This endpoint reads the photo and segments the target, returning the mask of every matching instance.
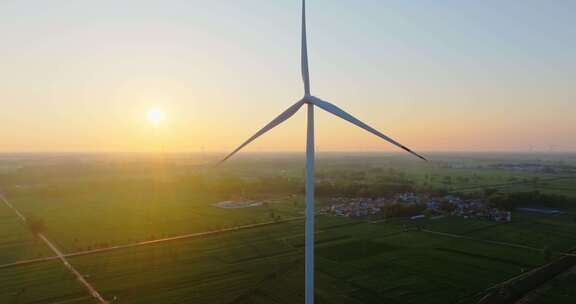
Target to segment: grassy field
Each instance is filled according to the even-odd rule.
[[[281,203],[271,203],[265,208],[226,209],[213,207],[212,204],[227,199],[223,196],[206,193],[197,193],[177,190],[150,182],[124,182],[122,189],[98,187],[93,187],[91,183],[82,183],[75,182],[72,189],[64,189],[55,193],[48,193],[42,190],[30,190],[23,193],[15,192],[10,196],[13,204],[18,206],[22,213],[43,219],[46,223],[48,236],[56,240],[59,246],[66,251],[76,251],[190,233],[215,230],[229,227],[249,224],[271,220],[271,213],[282,218],[298,216],[291,200]]]
[[[494,226],[490,228],[477,231],[470,234],[470,236],[480,238],[506,242],[510,242],[538,248],[548,248],[556,252],[568,250],[576,245],[576,222],[573,217],[568,215],[548,216],[516,213],[512,223]]]
[[[62,265],[59,261],[52,261],[42,263],[3,269],[0,270],[0,303],[56,303],[74,299],[80,300],[72,303],[94,303],[93,299],[89,297],[86,291]]]
[[[342,303],[343,299],[351,303],[381,302],[416,303],[423,299],[438,298],[438,304],[459,299],[519,273],[524,268],[535,266],[543,261],[540,253],[468,241],[428,235],[421,232],[403,232],[395,224],[336,223],[331,219],[328,225],[319,224],[317,246],[318,292],[322,303]],[[189,299],[197,303],[292,303],[302,301],[303,284],[302,223],[292,223],[202,240],[197,240],[95,256],[75,258],[71,260],[81,268],[89,271],[93,282],[104,294],[115,295],[131,303],[150,303],[172,297]],[[142,270],[149,274],[142,278]],[[190,286],[196,286],[195,291],[190,291]]]
[[[470,296],[488,287],[544,262],[543,253],[475,241],[428,234],[420,231],[406,231],[399,222],[372,224],[368,222],[331,218],[320,218],[317,233],[317,251],[318,295],[321,303],[416,303],[426,299],[438,299],[437,303],[450,303]],[[294,303],[302,300],[303,286],[303,222],[294,222],[196,239],[186,240],[73,258],[69,261],[82,271],[100,292],[109,298],[116,297],[126,303],[170,303],[180,298],[197,303]],[[43,280],[55,290],[68,291],[61,294],[62,298],[80,298],[79,302],[90,301],[82,298],[82,290],[76,285],[72,293],[68,287],[74,282],[62,267],[40,268],[43,275],[34,276],[34,284],[25,292],[37,295]],[[3,280],[10,279],[12,286],[3,289],[0,299],[9,299],[22,286],[30,286],[29,279],[43,263],[32,266],[19,267],[1,271]],[[448,218],[437,224],[446,232],[457,233],[458,226]],[[53,292],[37,299],[41,303],[49,303],[54,297]],[[475,227],[486,226],[481,223],[473,223]]]
[[[36,258],[50,255],[48,248],[30,233],[22,224],[12,211],[3,204],[0,204],[0,263],[4,264],[17,261],[23,259]]]
[[[547,248],[553,252],[560,253],[568,250],[576,246],[576,221],[572,215],[563,214],[557,215],[543,215],[515,212],[511,223],[496,223],[488,221],[478,221],[455,217],[446,218],[438,220],[425,219],[417,221],[400,221],[397,223],[404,223],[408,225],[416,226],[440,232],[451,233],[460,235],[475,239],[479,239],[499,242],[516,244],[543,250]]]
[[[272,222],[266,226],[71,257],[70,261],[105,298],[122,303],[299,303],[303,301],[303,268],[304,224],[302,220],[280,221],[302,216],[303,206],[301,194],[259,193],[256,198],[267,203],[259,207],[240,209],[215,208],[212,204],[230,198],[229,192],[220,190],[219,178],[252,180],[273,179],[277,169],[289,178],[302,178],[298,161],[288,158],[277,162],[280,169],[270,166],[271,160],[247,160],[231,167],[208,171],[185,161],[170,165],[142,167],[142,163],[110,162],[92,164],[60,162],[25,162],[21,170],[0,172],[0,186],[12,204],[28,216],[43,219],[47,228],[45,234],[65,253],[69,253],[192,233],[211,231],[245,225]],[[565,214],[555,216],[513,213],[513,223],[505,224],[451,217],[413,221],[404,219],[376,222],[319,216],[316,233],[317,303],[474,303],[485,289],[546,262],[546,250],[555,255],[576,245],[576,222],[570,207]],[[18,261],[54,255],[16,217],[10,209],[0,203],[0,303],[95,303],[58,259],[10,267],[1,266]],[[551,174],[512,172],[490,169],[403,166],[404,160],[377,161],[368,157],[355,165],[356,160],[333,161],[320,158],[320,174],[369,184],[374,181],[393,178],[441,186],[449,175],[452,188],[499,184],[538,177],[542,182],[507,187],[506,192],[517,186],[573,195],[574,179],[551,179]],[[558,282],[558,288],[569,289],[572,280]]]
[[[576,267],[569,273],[564,274],[559,278],[555,279],[549,283],[550,288],[540,296],[536,300],[543,304],[566,303],[572,303],[576,302]]]

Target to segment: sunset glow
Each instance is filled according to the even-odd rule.
[[[166,117],[165,113],[161,110],[157,108],[152,108],[154,109],[150,109],[147,113],[147,118],[149,122],[155,125],[159,125],[160,124],[164,121]]]
[[[300,65],[299,32],[294,23],[294,12],[301,10],[299,1],[249,1],[240,5],[218,2],[170,0],[166,2],[145,2],[138,9],[108,1],[78,2],[61,10],[46,5],[31,11],[26,2],[10,1],[0,6],[2,45],[0,52],[0,98],[2,105],[0,120],[7,128],[0,128],[0,151],[146,151],[150,145],[149,127],[163,125],[163,139],[173,152],[197,151],[201,145],[208,151],[229,151],[302,96]],[[552,5],[542,2],[526,6],[497,2],[443,2],[439,4],[410,4],[405,2],[365,1],[358,8],[355,1],[318,1],[309,2],[311,43],[309,47],[312,94],[332,101],[371,126],[419,151],[528,151],[532,145],[535,151],[576,151],[574,91],[572,79],[576,78],[576,42],[566,38],[575,35],[574,4]],[[372,136],[336,120],[329,114],[317,111],[317,146],[322,151],[397,151],[394,147],[374,140]],[[254,151],[302,151],[303,114],[299,113],[270,136],[264,136],[247,149]],[[536,25],[533,20],[552,15]]]

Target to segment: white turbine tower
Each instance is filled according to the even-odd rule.
[[[254,140],[293,116],[303,105],[307,105],[307,130],[306,153],[306,213],[305,236],[305,304],[314,304],[314,171],[315,151],[314,128],[314,106],[318,107],[359,127],[426,161],[426,159],[403,145],[373,128],[349,114],[335,105],[311,95],[310,90],[310,85],[308,63],[306,28],[306,9],[305,0],[302,0],[302,23],[301,68],[304,87],[304,97],[300,100],[291,106],[257,132],[223,159],[220,163],[224,162]]]

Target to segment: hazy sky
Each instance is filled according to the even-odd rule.
[[[202,0],[123,1],[53,0],[48,1],[0,0],[0,151],[155,151],[161,146],[168,151],[231,150],[303,95],[299,66],[299,0]],[[309,40],[312,93],[335,103],[386,134],[417,150],[527,151],[532,144],[536,150],[576,150],[576,1],[459,1],[308,0]],[[379,139],[326,113],[318,112],[317,134],[319,150],[366,150],[373,151],[396,150]],[[303,150],[305,142],[305,116],[303,112],[259,140],[249,151]],[[146,111],[154,106],[165,110],[168,119],[157,128],[146,121]]]

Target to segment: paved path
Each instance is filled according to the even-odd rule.
[[[89,292],[91,296],[98,300],[101,303],[108,303],[90,283],[86,281],[82,274],[77,271],[68,261],[65,256],[61,253],[59,249],[50,242],[43,234],[39,233],[38,235],[52,250],[62,262],[66,267],[71,272],[75,275],[78,281],[82,283]]]
[[[47,238],[41,233],[38,233],[37,236],[56,254],[55,258],[60,259],[65,266],[88,291],[90,295],[101,303],[106,304],[108,303],[92,285],[84,278],[82,274],[77,271],[68,261],[59,249]],[[16,214],[21,220],[24,224],[28,223],[26,217],[22,214],[0,193],[0,198],[4,203],[7,206],[16,213]]]

